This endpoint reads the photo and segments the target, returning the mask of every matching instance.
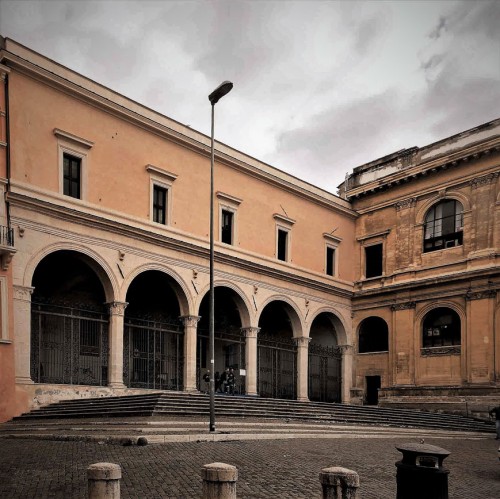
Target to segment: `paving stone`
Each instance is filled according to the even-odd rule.
[[[395,462],[401,458],[401,453],[396,450],[395,445],[412,441],[408,438],[399,440],[382,438],[343,438],[335,440],[305,439],[253,441],[152,444],[145,447],[127,447],[87,442],[31,440],[0,440],[0,497],[9,499],[42,498],[51,497],[63,499],[87,497],[86,468],[97,461],[121,464],[123,477],[121,484],[122,498],[155,498],[188,499],[200,497],[202,465],[214,462],[223,462],[237,466],[239,473],[238,498],[275,498],[312,499],[322,497],[318,474],[323,467],[340,466],[355,470],[360,475],[362,499],[388,499],[396,496]],[[497,457],[497,443],[492,439],[467,440],[455,439],[426,439],[426,443],[446,448],[452,453],[444,463],[449,470],[450,499],[498,499],[500,495],[500,463]]]

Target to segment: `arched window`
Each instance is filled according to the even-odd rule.
[[[382,319],[378,317],[370,317],[365,319],[364,319],[360,325],[359,332],[359,342],[358,349],[359,353],[384,352],[388,352],[388,327],[386,322]]]
[[[459,316],[454,310],[445,307],[441,307],[432,310],[426,315],[423,321],[423,338],[422,347],[432,347],[445,346],[460,345],[461,337],[461,324]]]
[[[424,252],[429,252],[451,247],[459,246],[463,244],[463,208],[460,202],[451,199],[447,199],[440,202],[431,207],[427,213],[425,219],[424,242]]]

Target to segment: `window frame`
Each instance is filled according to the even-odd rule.
[[[379,278],[384,276],[384,241],[378,241],[368,245],[364,245],[364,275],[366,279],[370,279]],[[375,247],[381,247],[380,256],[380,273],[375,275],[368,276],[368,264],[367,251],[372,249]]]
[[[218,205],[219,225],[218,234],[220,243],[231,246],[238,246],[238,230],[237,232],[238,209],[243,200],[234,196],[218,191],[216,193],[219,204]],[[223,226],[224,212],[232,213],[231,239],[230,243],[223,241]]]
[[[66,198],[85,200],[87,199],[88,173],[89,163],[89,153],[95,142],[87,140],[65,131],[55,128],[53,132],[57,139],[58,161],[59,194],[63,195]],[[64,193],[64,156],[70,156],[80,160],[80,194],[78,198]]]
[[[424,349],[440,348],[455,347],[461,346],[462,342],[462,321],[459,314],[452,308],[444,306],[439,306],[431,309],[423,316],[421,323],[421,348]],[[426,322],[431,314],[437,315],[437,310],[446,310],[448,314],[450,311],[453,319],[453,313],[457,321],[458,319],[458,327],[456,323],[457,330],[452,333],[451,342],[443,343],[445,341],[440,333],[436,334],[434,330],[440,328],[438,326],[434,325],[430,327]],[[434,341],[434,337],[440,337],[440,343],[438,344]],[[432,335],[428,335],[429,329],[432,329]],[[443,323],[442,327],[447,327]],[[458,335],[458,343],[456,343]],[[432,337],[432,341],[428,340]],[[438,319],[436,318],[434,322]]]
[[[168,212],[169,188],[163,185],[158,182],[154,181],[152,183],[152,222],[162,225],[168,225]],[[157,215],[160,209],[157,202],[157,193],[160,192],[163,194],[163,220],[158,219]]]
[[[435,203],[426,211],[423,222],[423,232],[422,253],[430,253],[436,251],[463,246],[464,210],[463,204],[459,201],[453,198],[442,199]],[[436,211],[439,206],[444,205],[450,203],[454,203],[454,210],[452,215],[444,216],[436,219]],[[454,232],[443,232],[443,220],[454,218]],[[432,226],[432,237],[426,237],[430,223]],[[439,235],[434,235],[436,231],[436,222],[440,222]],[[433,219],[428,221],[429,216],[433,213]],[[461,209],[457,210],[458,206]]]
[[[220,228],[220,240],[223,244],[234,245],[234,227],[235,211],[228,208],[228,207],[220,206],[220,221],[221,219]],[[225,226],[224,222],[225,218],[225,214],[230,215],[230,219],[229,236],[229,241],[224,241],[225,231]]]
[[[75,155],[63,152],[63,195],[77,199],[81,199],[82,187],[82,158]],[[78,171],[76,176],[77,182],[73,176],[73,167],[77,167]],[[77,187],[77,195],[72,195],[73,187]],[[66,160],[68,163],[68,175],[66,175]],[[68,181],[68,192],[66,192],[66,181]]]
[[[341,238],[334,235],[330,233],[322,233],[325,241],[325,263],[324,272],[327,276],[332,277],[337,277],[338,275],[339,263],[338,265],[339,255],[339,246],[342,240]],[[331,274],[328,273],[329,259],[328,253],[329,249],[333,251],[333,273]]]
[[[275,220],[275,258],[282,262],[292,262],[292,228],[295,223],[295,220],[277,213],[273,213],[273,217]],[[279,258],[279,236],[280,232],[286,233],[285,259]]]
[[[357,336],[357,353],[362,355],[369,354],[389,353],[390,346],[390,342],[389,325],[386,320],[381,317],[377,316],[369,316],[361,320],[358,327]],[[375,343],[380,343],[383,338],[385,344],[386,342],[387,346],[386,350],[377,349],[369,350],[366,345],[370,345],[370,341],[366,339],[364,330],[364,325],[367,324],[369,325],[365,327],[369,327],[370,325],[368,321],[374,322],[375,321],[380,323],[380,327],[384,323],[385,329],[383,332],[385,336],[381,339],[379,335],[376,339],[378,341]],[[361,346],[362,342],[364,347],[363,351],[361,351]],[[363,341],[360,340],[363,336]],[[378,333],[381,330],[377,330]],[[372,344],[374,343],[372,339]]]
[[[156,225],[161,226],[169,226],[172,224],[173,216],[172,212],[173,200],[173,183],[176,179],[177,175],[168,171],[150,164],[147,164],[145,168],[149,175],[150,184],[149,203],[149,220]],[[165,217],[165,224],[154,220],[155,209],[154,205],[155,197],[155,187],[156,187],[166,190]]]

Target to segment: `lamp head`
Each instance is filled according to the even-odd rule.
[[[225,81],[219,85],[208,97],[212,105],[215,105],[220,99],[221,98],[231,91],[233,87],[233,83],[229,81]]]

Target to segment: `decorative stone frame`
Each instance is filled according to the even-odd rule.
[[[177,175],[168,171],[150,164],[145,167],[150,176],[150,184],[149,207],[149,220],[157,225],[166,226],[170,225],[172,220],[172,209],[173,203],[172,198],[173,191],[172,186],[177,177]],[[157,186],[166,189],[167,193],[166,198],[167,198],[165,218],[165,224],[162,224],[153,220],[153,215],[154,211],[153,207],[154,197],[154,187]]]
[[[360,259],[360,280],[373,279],[382,279],[386,274],[386,253],[387,237],[390,233],[392,229],[386,229],[388,230],[370,234],[355,239],[360,243],[361,252]],[[382,272],[380,276],[366,278],[366,247],[377,245],[378,244],[382,244]]]
[[[292,227],[295,223],[295,220],[277,213],[273,213],[273,217],[276,223],[275,228],[275,256],[278,260],[279,231],[283,231],[287,233],[287,242],[285,254],[285,260],[280,260],[278,261],[291,262],[292,260],[292,250],[291,252],[292,244],[292,230],[291,232]]]
[[[216,195],[219,201],[218,211],[219,217],[219,228],[218,232],[219,236],[219,240],[222,244],[222,221],[223,219],[222,212],[225,211],[231,212],[233,215],[232,228],[231,238],[231,242],[230,246],[238,246],[238,235],[237,212],[238,208],[242,201],[242,199],[238,198],[222,192],[217,190]]]
[[[325,274],[330,277],[334,277],[338,276],[339,258],[339,246],[342,241],[342,238],[337,237],[329,233],[322,233],[325,240],[325,266],[324,270]],[[334,254],[333,275],[327,274],[328,262],[328,248],[334,249]]]
[[[57,128],[52,131],[57,139],[59,194],[64,195],[64,153],[80,159],[81,163],[80,170],[80,198],[74,198],[70,196],[64,196],[68,198],[84,200],[87,200],[88,172],[88,155],[90,150],[94,144],[94,142],[82,138]]]

